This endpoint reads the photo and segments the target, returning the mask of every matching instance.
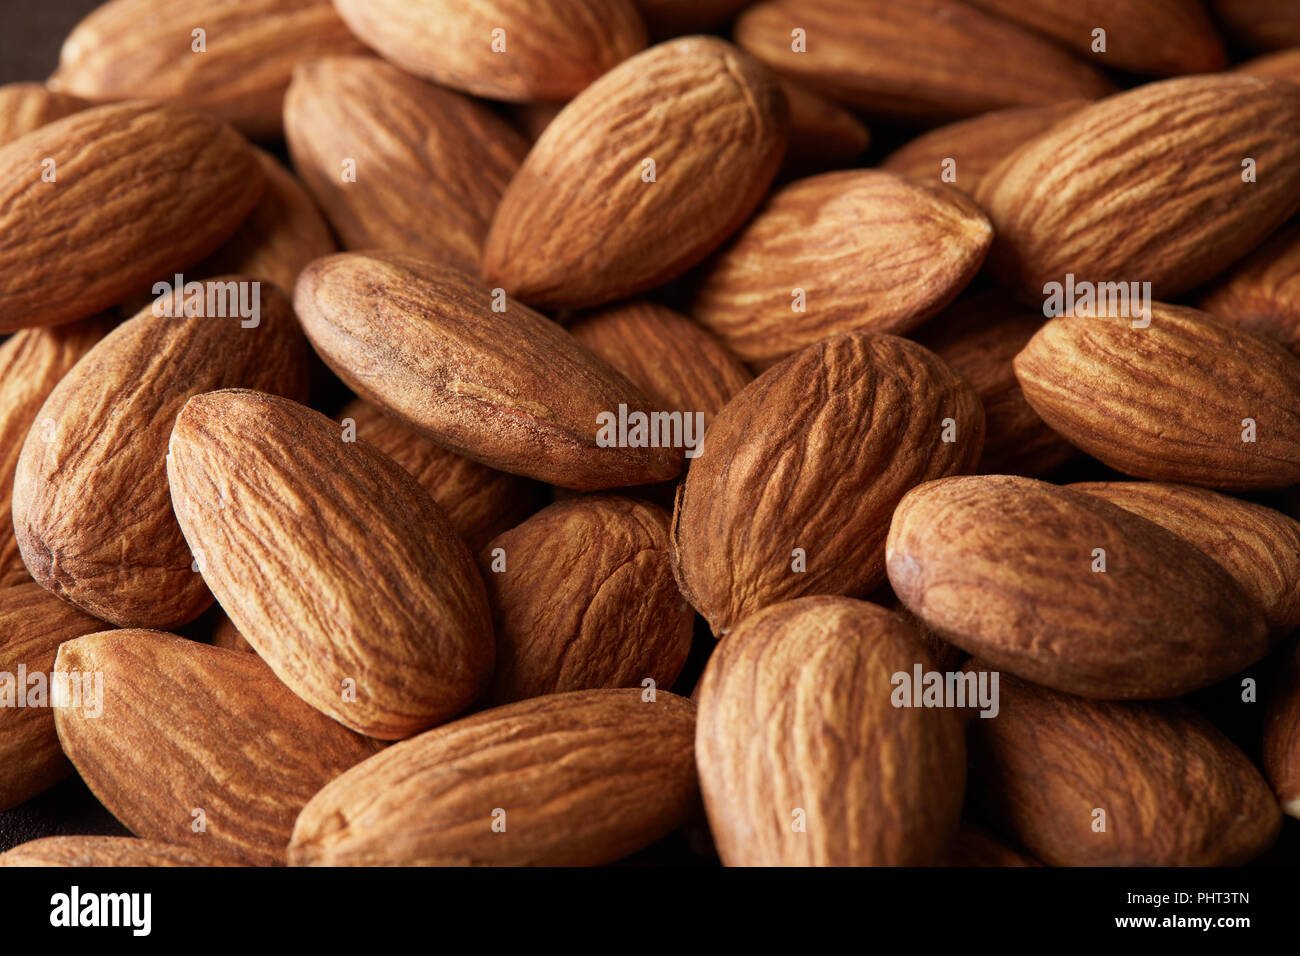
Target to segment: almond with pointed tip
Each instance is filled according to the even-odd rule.
[[[223,857],[209,855],[188,847],[128,837],[100,836],[52,836],[29,841],[0,854],[0,867],[199,867],[236,865],[233,861]]]

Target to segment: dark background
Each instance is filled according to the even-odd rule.
[[[77,22],[93,9],[101,4],[102,0],[0,0],[0,83],[24,81],[43,81],[54,71],[63,39]]]

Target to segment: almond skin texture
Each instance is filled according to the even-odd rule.
[[[1263,743],[1263,759],[1265,770],[1283,810],[1287,815],[1300,819],[1300,650],[1292,654],[1285,677],[1270,707],[1264,728]]]
[[[1202,488],[1151,482],[1088,482],[1069,485],[1072,490],[1093,494],[1162,526],[1190,543],[1223,567],[1262,607],[1274,637],[1282,638],[1300,625],[1300,522],[1279,511]]]
[[[346,249],[390,249],[418,255],[474,272],[479,268],[484,238],[502,194],[527,151],[527,142],[505,121],[468,97],[427,84],[380,60],[368,57],[338,57],[309,62],[298,69],[286,100],[286,134],[295,165],[326,212]],[[356,175],[345,180],[343,163],[352,160]]]
[[[510,101],[557,100],[571,98],[606,71],[646,46],[645,25],[632,0],[447,0],[334,0],[335,7],[354,33],[386,59],[410,73],[486,98]]]
[[[1014,359],[1014,368],[1029,403],[1046,423],[1075,445],[1114,468],[1134,477],[1241,490],[1285,487],[1300,481],[1300,360],[1274,342],[1213,321],[1209,315],[1184,308],[1154,304],[1148,328],[1133,328],[1130,318],[1059,317],[1046,324]]]
[[[674,40],[655,47],[612,70],[575,99],[547,126],[503,195],[485,245],[483,273],[489,287],[499,287],[537,307],[585,307],[631,296],[675,278],[709,254],[747,218],[763,197],[781,162],[787,142],[788,107],[777,80],[748,56],[722,40],[701,36]]]
[[[708,268],[690,307],[691,314],[746,362],[768,363],[831,335],[855,330],[895,333],[910,331],[949,302],[977,273],[994,237],[986,216],[969,198],[947,187],[923,185],[884,171],[859,170],[828,173],[793,183],[777,192]]]
[[[0,674],[9,675],[0,689],[0,811],[8,810],[37,795],[72,772],[60,748],[55,729],[49,678],[60,643],[103,629],[103,623],[55,597],[36,584],[31,582],[0,589]],[[44,687],[38,700],[30,678],[37,673],[44,675]],[[19,678],[19,667],[26,669],[27,681]]]
[[[1047,282],[1064,282],[1068,272],[1087,282],[1149,282],[1155,298],[1173,297],[1213,277],[1253,248],[1300,207],[1300,88],[1286,82],[1220,73],[1151,83],[1084,108],[1010,155],[982,180],[976,198],[988,212],[997,234],[989,262],[996,275],[1030,304],[1042,303]],[[1247,157],[1257,164],[1257,182],[1243,182]]]
[[[1279,342],[1294,353],[1300,354],[1300,226],[1292,226],[1281,230],[1244,259],[1199,299],[1198,306],[1218,319]]]
[[[926,865],[938,862],[957,828],[966,763],[961,720],[954,709],[894,708],[892,675],[935,666],[904,619],[869,603],[836,597],[811,597],[772,606],[745,620],[711,657],[696,696],[700,708],[695,742],[701,789],[719,856],[729,866],[809,866]],[[807,831],[793,829],[801,818]]]
[[[1101,73],[1029,31],[954,0],[910,0],[905,4],[888,0],[768,0],[749,7],[736,21],[736,42],[774,70],[836,100],[873,115],[901,119],[909,123],[944,121],[1014,106],[1043,105],[1076,98],[1095,99],[1114,90]],[[804,52],[796,52],[792,30],[804,30]]]
[[[79,98],[52,91],[40,83],[13,83],[0,86],[0,146],[19,138],[51,122],[79,112],[91,104]]]
[[[238,4],[211,0],[113,0],[92,11],[68,36],[61,51],[59,68],[50,81],[53,88],[92,100],[150,99],[176,101],[205,112],[260,140],[281,136],[282,102],[295,64],[319,57],[362,52],[365,48],[347,29],[327,0],[239,0]],[[198,27],[205,31],[205,49],[198,53],[192,33]]]
[[[127,837],[97,836],[51,836],[21,844],[0,855],[0,867],[200,867],[233,865],[222,857],[215,857],[184,847]]]
[[[261,286],[259,325],[245,329],[238,315],[223,317],[154,315],[152,305],[105,337],[59,382],[36,415],[17,464],[13,495],[13,524],[23,560],[35,581],[95,616],[123,627],[176,627],[196,618],[213,600],[193,566],[194,558],[173,516],[166,475],[167,444],[174,418],[191,395],[238,384],[282,391],[305,398],[307,383],[307,345],[295,321],[287,297],[272,285]],[[245,276],[217,281],[242,282]]]
[[[668,556],[669,515],[653,504],[615,496],[590,496],[553,503],[516,528],[493,539],[479,558],[492,609],[498,661],[486,702],[496,704],[574,690],[641,686],[647,678],[663,689],[672,687],[690,652],[694,613],[676,587]]]
[[[7,238],[0,252],[0,333],[27,327],[56,325],[92,315],[118,302],[155,279],[203,259],[235,231],[260,198],[265,183],[253,149],[236,132],[202,115],[177,107],[129,103],[94,108],[48,124],[0,149],[0,234]],[[47,158],[54,160],[54,183],[41,180]]]
[[[634,385],[545,317],[507,298],[504,313],[492,310],[497,297],[465,273],[398,253],[340,254],[313,262],[298,280],[294,303],[309,338],[325,362],[359,395],[420,430],[442,446],[497,469],[584,491],[668,480],[680,473],[681,449],[598,446],[599,415],[626,404],[630,410],[649,410],[649,402]]]
[[[966,651],[1036,683],[1086,697],[1138,699],[1171,697],[1210,685],[1264,657],[1269,645],[1262,609],[1214,560],[1161,526],[1095,496],[1012,475],[951,478],[920,485],[904,497],[894,514],[886,547],[889,580],[897,596],[936,633]]]
[[[1049,866],[1229,866],[1245,863],[1271,846],[1280,830],[1281,814],[1262,776],[1244,755],[1210,723],[1178,702],[1144,703],[1092,701],[1053,692],[1002,673],[1000,683],[1001,712],[995,719],[971,721],[971,797],[999,826]],[[1094,830],[1098,809],[1105,811],[1105,831]]]
[[[493,668],[491,624],[483,587],[470,554],[443,511],[402,466],[362,441],[345,442],[336,422],[289,400],[245,390],[226,390],[193,398],[176,418],[169,449],[168,474],[176,516],[191,547],[202,554],[201,571],[233,624],[282,680],[305,701],[354,730],[381,739],[401,739],[443,721],[465,709],[484,688]]]
[[[699,801],[693,750],[695,707],[690,701],[660,690],[653,701],[644,701],[640,689],[580,691],[531,699],[490,710],[393,746],[323,789],[302,812],[294,831],[289,860],[295,865],[597,865],[617,860],[653,842],[685,822]]]
[[[124,630],[91,635],[63,644],[56,659],[56,672],[70,676],[103,673],[102,714],[89,718],[83,707],[63,706],[54,709],[60,745],[97,798],[136,836],[254,865],[281,865],[295,817],[311,796],[341,772],[373,755],[381,745],[344,729],[295,697],[257,656],[198,644],[160,631]],[[207,830],[194,832],[195,810],[202,810]]]
[[[884,539],[890,514],[907,489],[932,478],[968,472],[978,459],[983,439],[983,413],[973,388],[932,353],[913,342],[891,336],[849,333],[815,344],[766,371],[720,412],[705,435],[704,453],[694,461],[678,494],[672,534],[673,564],[683,593],[708,621],[715,635],[723,635],[743,618],[768,605],[811,594],[865,595],[884,580]],[[942,441],[950,418],[953,441]]]

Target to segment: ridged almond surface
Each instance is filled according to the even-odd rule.
[[[297,70],[286,101],[286,135],[295,166],[324,209],[346,249],[404,251],[476,273],[479,267],[484,238],[502,194],[528,149],[527,142],[504,120],[468,97],[428,84],[378,59],[367,57],[334,57],[306,63]],[[345,178],[344,162],[355,163],[355,177]]]
[[[1282,680],[1267,714],[1263,736],[1263,761],[1265,770],[1284,813],[1300,820],[1300,650],[1292,654]]]
[[[573,96],[605,72],[646,45],[645,25],[632,0],[361,0],[334,0],[334,5],[353,32],[368,45],[405,71],[478,96],[507,101],[558,100]]]
[[[1046,686],[1087,697],[1137,699],[1171,697],[1207,686],[1263,658],[1269,646],[1263,610],[1221,566],[1190,543],[1149,520],[1092,495],[1014,476],[953,477],[919,486],[905,496],[894,513],[886,547],[889,580],[897,596],[932,629],[952,643],[994,665]]]
[[[272,285],[260,286],[260,324],[246,329],[240,316],[155,316],[152,305],[113,331],[90,350],[57,385],[36,414],[17,465],[13,495],[13,523],[21,555],[34,580],[97,617],[125,627],[175,627],[194,619],[212,600],[173,515],[166,474],[167,445],[174,418],[191,396],[216,388],[245,386],[284,391],[297,398],[306,396],[308,349],[285,295]],[[247,277],[226,277],[215,282],[247,282]]]
[[[930,672],[935,666],[906,620],[876,605],[839,597],[809,597],[773,606],[744,620],[712,655],[697,693],[696,755],[710,827],[722,861],[729,866],[797,866],[928,865],[939,861],[956,829],[964,790],[965,752],[961,717],[954,709],[893,706],[894,674],[912,675],[915,664]]]
[[[497,469],[584,491],[671,479],[681,471],[682,451],[670,448],[601,447],[597,444],[598,416],[626,404],[630,410],[649,410],[649,402],[636,387],[552,321],[507,297],[503,313],[494,310],[495,295],[465,273],[398,253],[340,254],[313,262],[298,279],[294,302],[306,332],[323,360],[358,394],[420,430],[442,446]]]
[[[1219,320],[1243,328],[1279,342],[1294,353],[1300,354],[1300,226],[1291,226],[1281,230],[1245,258],[1199,299],[1198,306]]]
[[[1142,86],[1081,109],[1009,156],[982,180],[976,198],[988,212],[997,234],[990,260],[993,271],[1028,303],[1041,303],[1047,282],[1064,282],[1068,273],[1085,282],[1150,282],[1154,298],[1173,297],[1208,280],[1242,257],[1300,207],[1300,88],[1285,82],[1228,73],[1168,80]],[[1243,181],[1246,159],[1255,160],[1256,182]]]
[[[334,777],[375,753],[381,745],[345,729],[296,698],[257,656],[203,645],[160,631],[124,630],[90,635],[61,645],[54,668],[61,674],[103,674],[103,712],[89,718],[82,707],[55,707],[55,719],[62,748],[97,798],[136,836],[255,865],[281,865],[296,815],[309,799]]]
[[[639,293],[676,277],[707,256],[746,219],[761,200],[781,162],[787,142],[788,107],[777,80],[751,58],[719,38],[687,37],[661,44],[615,68],[574,99],[545,129],[505,192],[485,244],[483,272],[486,281],[537,307],[592,306]]]
[[[694,759],[695,705],[670,693],[658,690],[653,701],[644,700],[640,689],[582,691],[529,699],[478,714],[395,745],[325,788],[302,811],[294,831],[289,860],[296,865],[597,865],[620,859],[672,831],[687,819],[699,799]]]
[[[234,232],[259,200],[265,183],[254,151],[238,133],[201,114],[177,107],[127,103],[93,108],[48,124],[0,148],[0,288],[0,332],[59,324],[90,316],[114,304],[156,279],[201,260]],[[54,160],[54,182],[42,181],[47,159]]]
[[[0,146],[19,138],[51,122],[79,112],[91,104],[79,98],[52,91],[41,83],[12,83],[0,86]]]
[[[1252,49],[1271,50],[1300,46],[1300,7],[1276,0],[1209,0],[1210,11],[1227,32]]]
[[[61,51],[59,67],[49,82],[53,88],[96,101],[143,99],[178,101],[232,124],[252,138],[274,139],[282,133],[282,101],[295,65],[323,56],[363,52],[364,46],[352,35],[327,0],[240,0],[234,3],[217,0],[112,0],[91,12],[68,36]],[[203,29],[203,51],[196,51],[195,29]]]
[[[865,152],[871,141],[869,129],[856,115],[833,101],[789,79],[782,79],[781,86],[786,96],[790,120],[789,141],[781,176],[792,177],[852,165]]]
[[[77,868],[118,867],[199,867],[233,865],[231,861],[221,857],[214,857],[187,847],[128,837],[98,836],[51,836],[23,843],[0,855],[0,867],[70,867]]]
[[[1277,837],[1282,816],[1261,774],[1238,748],[1204,718],[1177,702],[1145,703],[1094,701],[1052,692],[1002,673],[999,681],[1001,708],[997,718],[971,721],[972,771],[968,782],[973,801],[1038,858],[1052,866],[1228,866],[1245,863],[1267,849]]]
[[[1027,401],[1050,426],[1075,445],[1114,468],[1135,477],[1232,489],[1277,488],[1300,482],[1300,360],[1277,343],[1218,322],[1195,310],[1154,304],[1149,328],[1133,328],[1130,318],[1059,317],[1045,324],[1013,362]]]
[[[689,313],[745,361],[767,363],[831,335],[855,330],[903,334],[945,306],[977,273],[994,237],[986,216],[967,196],[940,184],[924,185],[878,169],[830,172],[793,183],[776,192],[746,227],[706,269]]]
[[[1013,106],[1043,105],[1077,98],[1094,99],[1114,89],[1100,72],[1029,31],[956,0],[770,0],[750,6],[736,21],[735,41],[773,69],[843,103],[873,114],[915,123],[943,121]],[[794,30],[804,31],[804,51],[796,52]]]
[[[518,526],[492,540],[481,552],[480,564],[493,613],[498,663],[485,701],[498,704],[561,692],[600,688],[639,687],[648,678],[659,688],[670,689],[681,671],[691,647],[694,612],[678,591],[668,558],[669,515],[655,505],[623,497],[599,495],[555,502]]]
[[[722,409],[706,433],[703,454],[693,462],[678,495],[672,533],[673,564],[683,593],[709,623],[715,635],[725,634],[746,616],[768,605],[811,594],[866,595],[884,578],[884,543],[890,513],[906,491],[925,480],[972,470],[979,456],[984,432],[983,410],[973,388],[933,353],[912,342],[892,336],[850,333],[815,344],[769,369]]]
[[[1275,638],[1284,637],[1300,625],[1300,522],[1277,510],[1202,488],[1154,482],[1086,482],[1069,485],[1071,489],[1101,497],[1164,527],[1190,543],[1221,565],[1262,608]]]

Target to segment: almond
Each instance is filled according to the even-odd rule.
[[[829,335],[856,330],[895,333],[908,332],[947,304],[978,272],[993,238],[987,218],[969,198],[945,186],[920,184],[876,169],[831,172],[794,183],[776,192],[748,225],[706,270],[690,306],[690,313],[746,362],[769,363]]]
[[[1041,303],[1048,282],[1064,282],[1068,273],[1088,282],[1149,282],[1155,298],[1173,297],[1213,277],[1253,248],[1300,207],[1300,89],[1285,82],[1222,74],[1168,80],[1143,86],[1081,109],[1010,155],[982,180],[976,197],[992,219],[997,236],[989,261],[995,272],[1028,303]]]
[[[1168,697],[1205,687],[1264,657],[1269,645],[1262,609],[1212,558],[1155,523],[1097,497],[1017,476],[954,477],[921,485],[904,496],[893,516],[886,547],[889,580],[898,597],[932,629],[964,650],[1038,684],[1089,697],[1134,699]]]
[[[1281,230],[1222,277],[1221,281],[1200,297],[1198,305],[1217,319],[1277,341],[1296,354],[1300,354],[1300,226],[1292,226]]]
[[[296,865],[595,865],[614,861],[666,835],[686,820],[699,799],[693,753],[695,710],[693,703],[661,690],[647,701],[640,690],[593,690],[540,697],[490,710],[397,744],[325,787],[302,811],[294,831],[289,860]]]
[[[1283,681],[1268,711],[1263,734],[1263,759],[1265,770],[1284,813],[1300,819],[1300,651],[1291,655]]]
[[[1225,326],[1194,310],[1156,304],[1151,309],[1149,327],[1136,327],[1129,318],[1066,316],[1049,321],[1014,359],[1015,371],[1029,403],[1053,429],[1080,448],[1114,468],[1136,477],[1233,489],[1277,488],[1300,482],[1300,361],[1279,345],[1242,330]]]
[[[214,857],[190,848],[127,837],[99,836],[52,836],[23,843],[0,855],[0,866],[35,867],[192,867],[233,865],[223,857]]]
[[[222,612],[211,634],[211,644],[215,647],[253,653],[257,653],[226,615]]]
[[[403,251],[476,272],[479,267],[483,240],[503,192],[527,151],[527,143],[501,118],[467,97],[427,84],[382,61],[366,57],[334,57],[306,63],[297,70],[285,104],[287,141],[297,169],[325,210],[345,248]]]
[[[573,96],[606,71],[646,46],[645,26],[632,0],[478,0],[470,4],[459,0],[334,0],[336,9],[356,35],[390,61],[406,71],[479,96],[508,101],[557,100]]]
[[[601,412],[617,413],[620,404],[645,411],[650,404],[633,385],[543,315],[487,290],[463,272],[396,253],[340,254],[313,262],[298,280],[294,301],[306,332],[321,357],[358,394],[420,430],[442,446],[497,469],[584,491],[666,480],[680,472],[682,451],[669,448],[601,447],[597,442]]]
[[[55,92],[38,83],[13,83],[0,86],[0,147],[49,123],[85,109],[90,104],[77,97]]]
[[[55,325],[91,316],[144,287],[150,281],[200,260],[234,232],[259,199],[265,182],[252,149],[237,133],[199,114],[177,107],[131,103],[93,108],[46,125],[0,148],[0,233],[7,237],[0,251],[0,333],[27,327]]]
[[[1300,10],[1287,3],[1278,3],[1274,0],[1209,0],[1210,11],[1226,31],[1251,48],[1261,50],[1271,50],[1300,46]]]
[[[978,459],[983,439],[983,413],[974,390],[934,354],[910,341],[891,336],[851,333],[821,341],[769,369],[722,409],[706,433],[703,454],[694,461],[679,492],[672,530],[672,560],[682,591],[719,636],[726,633],[742,619],[765,606],[810,594],[867,594],[884,578],[884,542],[888,517],[908,489],[931,478],[969,471]]]
[[[935,666],[905,620],[875,605],[839,597],[809,597],[772,606],[746,619],[712,655],[699,688],[696,751],[701,787],[711,829],[723,863],[732,866],[783,866],[924,865],[938,862],[958,824],[965,767],[962,721],[953,709],[897,708],[891,701],[898,672],[911,680],[914,664],[929,672]]]
[[[1114,89],[1101,73],[1028,31],[954,0],[910,0],[905,5],[888,0],[766,0],[749,7],[736,21],[736,42],[773,69],[843,103],[876,115],[904,120],[910,123],[943,121],[1013,106],[1045,105],[1075,98],[1094,99]]]
[[[357,52],[364,49],[335,13],[328,0],[242,0],[234,4],[217,0],[112,0],[95,9],[73,29],[64,43],[58,69],[50,81],[53,88],[92,100],[148,99],[178,101],[231,123],[251,137],[270,139],[281,135],[282,102],[295,64],[318,57]]]
[[[1285,80],[1295,83],[1300,83],[1300,47],[1261,56],[1238,65],[1233,69],[1239,73]]]
[[[788,108],[778,83],[751,58],[720,39],[691,36],[661,44],[611,70],[569,104],[544,131],[505,192],[486,241],[483,268],[484,280],[537,307],[589,307],[636,294],[674,278],[702,260],[745,220],[762,199],[782,160],[787,140]]]
[[[237,315],[157,315],[151,306],[107,335],[59,382],[37,413],[17,464],[13,494],[13,524],[23,560],[34,580],[95,616],[125,627],[174,627],[194,619],[212,600],[172,513],[166,475],[167,444],[174,417],[192,395],[237,384],[282,390],[304,398],[307,385],[306,345],[284,294],[269,284],[260,288],[260,315],[255,328]],[[229,277],[204,284],[204,292],[223,293],[245,278]],[[199,302],[186,294],[184,307],[173,297],[174,313]]]
[[[783,176],[793,177],[854,164],[870,145],[870,131],[856,116],[833,101],[787,79],[783,79],[780,84],[788,102],[790,122],[789,143],[782,171]]]
[[[1183,705],[1093,701],[1056,693],[1003,674],[1000,683],[1001,710],[997,718],[971,722],[972,771],[970,781],[974,801],[1036,856],[1051,866],[1226,866],[1244,863],[1267,849],[1278,836],[1282,816],[1259,771],[1218,729]]]

